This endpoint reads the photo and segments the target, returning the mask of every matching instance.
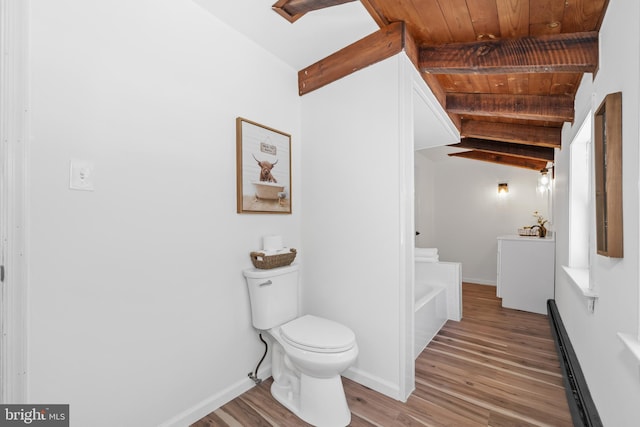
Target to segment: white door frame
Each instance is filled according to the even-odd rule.
[[[26,184],[26,174],[28,131],[28,25],[29,0],[0,0],[0,71],[0,166],[0,265],[4,266],[4,279],[1,285],[0,302],[0,403],[26,403],[27,397],[27,285],[26,248],[27,237],[26,224],[27,209]]]

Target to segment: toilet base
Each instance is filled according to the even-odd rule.
[[[306,422],[318,427],[345,427],[351,422],[351,414],[346,399],[340,375],[330,378],[313,378],[301,373],[300,378],[299,392],[295,393],[291,385],[284,386],[274,381],[271,387],[271,392],[275,399],[297,416]]]

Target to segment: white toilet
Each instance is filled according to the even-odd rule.
[[[253,326],[259,330],[267,331],[274,341],[272,352],[272,373],[274,381],[271,388],[272,395],[282,404],[304,421],[319,427],[343,427],[350,423],[351,417],[341,380],[340,374],[354,362],[359,352],[353,331],[340,323],[310,315],[298,316],[298,264],[266,270],[256,269],[244,270],[250,294]]]

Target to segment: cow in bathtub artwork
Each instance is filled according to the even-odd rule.
[[[251,154],[260,168],[259,181],[253,183],[256,189],[255,198],[256,196],[256,201],[261,200],[278,200],[279,205],[283,206],[286,200],[286,193],[284,190],[284,186],[278,184],[276,178],[272,175],[272,170],[278,162],[278,159],[272,163],[266,160],[258,160],[255,155]]]
[[[266,127],[238,118],[237,123],[238,183],[238,212],[291,213],[290,176],[291,166],[290,147],[290,136]]]
[[[256,161],[260,168],[260,174],[259,181],[264,182],[270,182],[277,183],[277,181],[272,175],[271,171],[278,162],[277,158],[274,163],[265,160],[261,161],[259,160],[252,154],[253,157]]]

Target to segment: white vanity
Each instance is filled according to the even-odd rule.
[[[497,295],[502,299],[502,307],[521,310],[543,314],[547,314],[547,300],[554,298],[555,238],[524,237],[516,235],[498,236],[497,277]]]

